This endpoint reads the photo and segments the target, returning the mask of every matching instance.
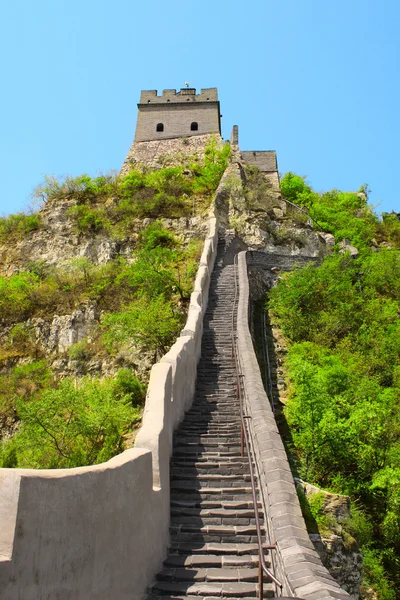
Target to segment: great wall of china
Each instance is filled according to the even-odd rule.
[[[118,600],[205,598],[300,598],[304,600],[345,599],[350,597],[323,566],[307,532],[299,504],[290,467],[261,376],[250,331],[251,289],[247,268],[252,265],[267,272],[284,260],[288,269],[295,260],[250,251],[226,224],[227,181],[240,180],[243,163],[257,164],[274,187],[280,189],[274,152],[240,152],[236,127],[232,139],[233,158],[215,194],[209,218],[209,233],[205,240],[185,327],[168,353],[151,370],[143,422],[133,448],[103,464],[80,468],[51,470],[6,469],[0,470],[0,598],[4,600]],[[215,89],[203,90],[199,96],[190,88],[177,93],[168,89],[160,98],[156,92],[142,92],[136,138],[123,169],[138,160],[154,167],[158,155],[200,147],[211,133],[220,136],[219,105]]]

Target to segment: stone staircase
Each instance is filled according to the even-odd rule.
[[[148,600],[187,599],[255,598],[258,594],[258,560],[257,537],[252,499],[248,459],[240,456],[240,434],[239,407],[235,390],[236,376],[231,343],[231,318],[234,299],[234,274],[233,257],[235,253],[234,239],[222,238],[219,243],[217,258],[211,282],[208,308],[205,316],[201,359],[199,365],[194,403],[175,434],[173,455],[171,463],[171,543],[164,567],[156,576],[156,581],[149,590]],[[264,581],[264,597],[274,597],[272,585]]]

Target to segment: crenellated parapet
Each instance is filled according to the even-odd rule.
[[[173,89],[165,89],[160,96],[156,90],[142,90],[138,107],[138,115],[135,138],[135,142],[186,137],[211,133],[220,134],[221,130],[220,117],[220,106],[217,88],[209,88],[201,89],[198,95],[195,88],[185,87],[177,91]]]

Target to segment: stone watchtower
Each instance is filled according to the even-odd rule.
[[[163,90],[162,95],[158,96],[156,90],[142,91],[138,108],[138,114],[135,138],[134,142],[139,142],[198,135],[216,133],[221,134],[220,113],[220,105],[218,98],[217,88],[210,88],[202,89],[198,95],[195,88],[186,87],[177,92],[173,89]]]

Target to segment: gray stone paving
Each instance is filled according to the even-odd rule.
[[[240,436],[239,407],[235,391],[236,378],[231,346],[231,316],[234,299],[234,268],[232,262],[233,250],[225,248],[225,240],[221,240],[211,284],[208,308],[205,317],[201,359],[199,363],[195,399],[192,406],[174,437],[174,451],[171,463],[171,543],[168,555],[150,590],[149,599],[184,598],[255,598],[258,593],[258,556],[254,509],[252,501],[248,457],[240,457]],[[264,582],[264,597],[274,596],[271,584]],[[261,523],[263,521],[259,503]]]

